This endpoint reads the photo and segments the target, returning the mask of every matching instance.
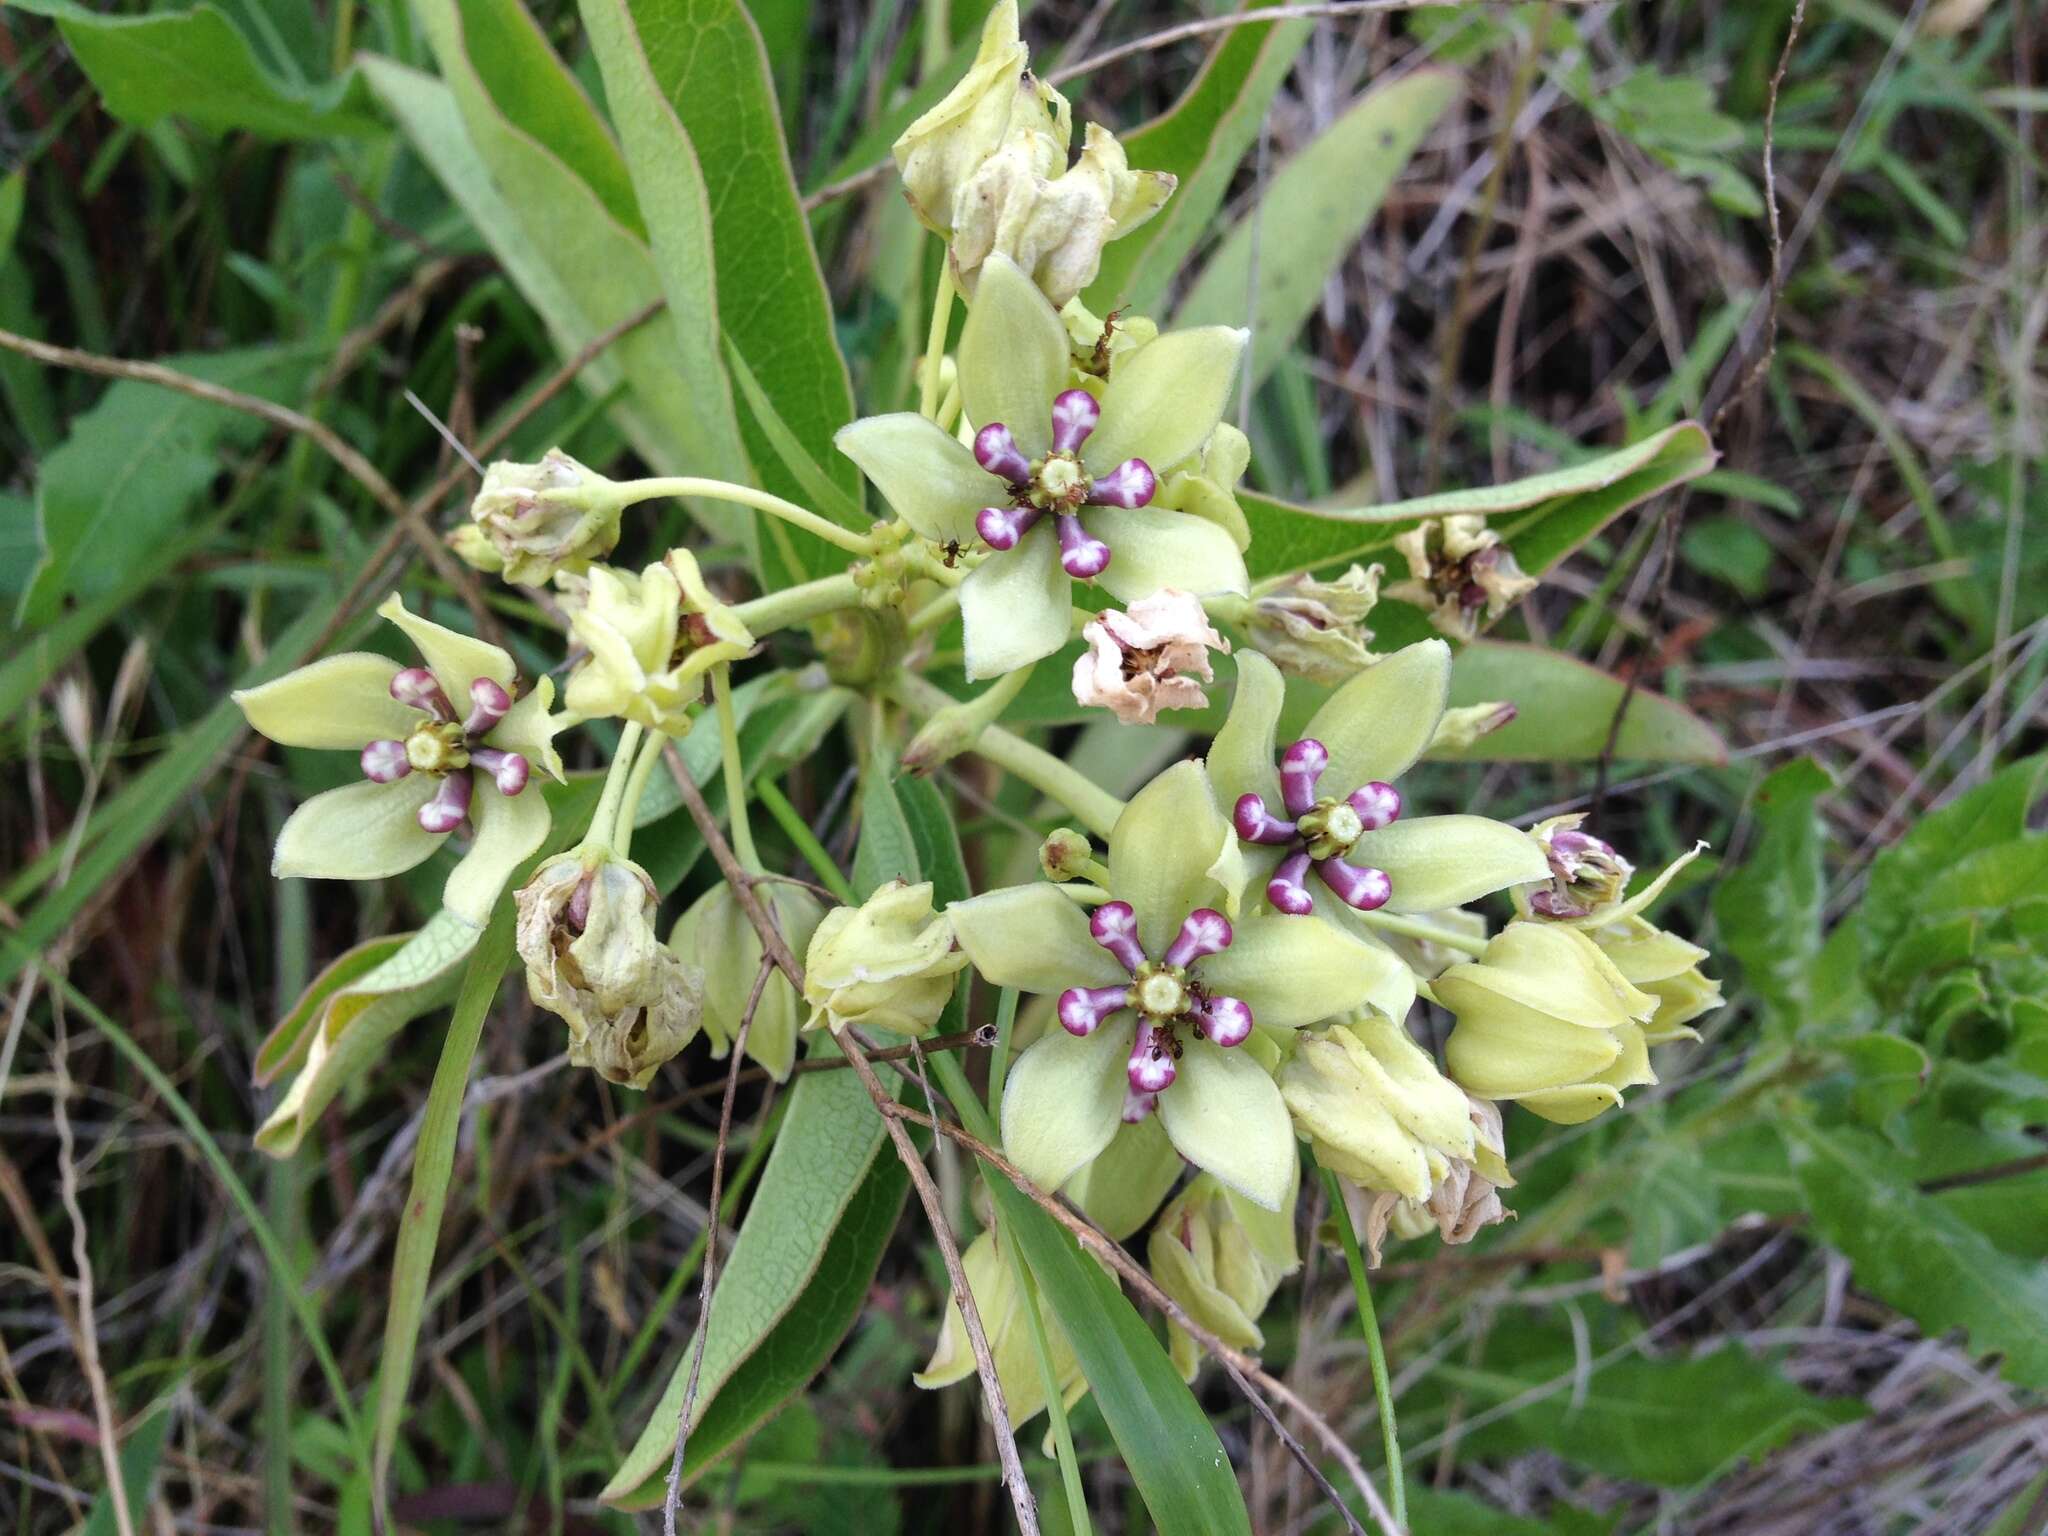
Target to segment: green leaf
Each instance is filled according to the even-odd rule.
[[[1974,1352],[2003,1354],[2002,1373],[2020,1386],[2048,1387],[2048,1267],[2009,1254],[1937,1200],[1919,1193],[1895,1152],[1877,1136],[1853,1129],[1825,1129],[1801,1119],[1780,1124],[1820,1235],[1852,1262],[1856,1285],[1912,1317],[1930,1337],[1955,1327],[1966,1332]]]
[[[1418,69],[1368,93],[1271,176],[1257,205],[1226,233],[1174,315],[1175,326],[1249,323],[1254,330],[1248,381],[1255,387],[1288,350],[1333,270],[1349,254],[1421,141],[1463,88],[1459,75],[1439,69]],[[1257,302],[1250,302],[1256,248]]]
[[[128,1434],[118,1453],[122,1488],[133,1528],[141,1529],[150,1500],[150,1490],[163,1455],[173,1417],[168,1404],[153,1411]],[[119,1529],[115,1505],[109,1490],[103,1490],[95,1500],[79,1536],[116,1536]]]
[[[1599,758],[1607,743],[1613,719],[1627,689],[1624,682],[1568,655],[1538,645],[1478,640],[1457,651],[1453,664],[1449,701],[1454,707],[1498,700],[1516,705],[1518,718],[1460,751],[1432,755],[1466,761],[1567,761]],[[1615,741],[1615,757],[1622,759],[1700,763],[1726,762],[1727,744],[1712,727],[1681,705],[1652,691],[1636,690]]]
[[[260,63],[247,37],[214,5],[203,4],[181,12],[140,16],[101,15],[69,0],[14,0],[14,8],[54,18],[71,52],[114,117],[143,127],[173,115],[214,130],[247,130],[275,139],[316,139],[339,135],[370,136],[385,130],[354,71],[315,88],[281,81]]]
[[[1131,166],[1177,175],[1180,184],[1163,209],[1139,229],[1105,247],[1099,275],[1084,297],[1087,306],[1101,315],[1125,304],[1144,313],[1156,309],[1195,246],[1209,232],[1238,166],[1256,136],[1267,108],[1312,32],[1311,22],[1297,20],[1246,25],[1227,32],[1181,97],[1165,113],[1121,136]]]
[[[1504,485],[1441,493],[1377,507],[1330,509],[1302,507],[1243,493],[1239,495],[1254,536],[1247,560],[1255,579],[1298,569],[1320,570],[1359,559],[1389,559],[1393,537],[1428,517],[1465,513],[1488,515],[1524,570],[1535,576],[1549,570],[1626,509],[1710,470],[1716,457],[1703,428],[1685,421],[1631,445]]]
[[[1777,556],[1771,545],[1745,521],[1737,517],[1718,516],[1690,521],[1679,543],[1687,563],[1695,569],[1726,582],[1744,597],[1754,600],[1762,597]]]
[[[65,442],[41,464],[37,482],[37,516],[42,556],[20,605],[16,622],[38,628],[57,617],[63,598],[96,596],[116,586],[131,573],[151,567],[177,541],[184,519],[221,472],[223,453],[253,446],[272,428],[255,416],[140,380],[118,380],[93,408],[73,420]],[[231,352],[167,357],[161,363],[191,377],[274,401],[297,395],[311,372],[312,354],[302,349],[261,347]]]
[[[1101,1413],[1161,1536],[1250,1536],[1251,1523],[1232,1466],[1210,1422],[1159,1343],[1114,1282],[1045,1212],[992,1168],[984,1166],[985,1183],[1005,1227],[1022,1252],[1050,1315],[1056,1316],[1073,1347]]]
[[[870,764],[861,806],[860,835],[850,879],[855,891],[863,901],[891,879],[914,883],[924,878],[916,841],[890,778],[892,765],[879,754]]]
[[[1510,1515],[1480,1500],[1474,1493],[1441,1492],[1426,1488],[1409,1488],[1407,1495],[1410,1529],[1433,1536],[1564,1536],[1583,1527]],[[1594,1524],[1593,1529],[1611,1529],[1611,1522]],[[1560,1509],[1552,1508],[1550,1518],[1556,1521]]]
[[[1730,953],[1742,963],[1748,988],[1758,996],[1772,1031],[1782,1038],[1801,1028],[1822,946],[1823,852],[1825,831],[1816,808],[1817,799],[1835,787],[1828,773],[1811,759],[1801,758],[1776,770],[1765,779],[1755,794],[1754,809],[1762,830],[1758,847],[1741,867],[1726,877],[1713,896],[1713,910]]]
[[[1635,1353],[1597,1371],[1564,1408],[1564,1390],[1477,1432],[1489,1455],[1540,1446],[1603,1475],[1670,1487],[1701,1483],[1746,1458],[1759,1458],[1805,1432],[1849,1422],[1867,1411],[1859,1401],[1812,1396],[1738,1345],[1730,1344],[1693,1359],[1649,1359]],[[1530,1373],[1542,1380],[1572,1380],[1573,1360],[1551,1356],[1509,1377],[1445,1366],[1443,1379],[1479,1394],[1515,1397],[1526,1390]]]
[[[830,301],[801,207],[761,38],[748,12],[734,0],[602,0],[624,9],[617,23],[637,32],[648,89],[657,94],[698,156],[712,226],[718,323],[809,457],[858,505],[861,481],[857,468],[834,449],[831,435],[855,416],[851,386],[834,334]],[[741,428],[762,486],[784,497],[804,499],[802,479],[779,461],[773,440],[754,413],[742,409]],[[842,568],[843,556],[805,538],[807,577]],[[587,17],[599,0],[585,0]]]
[[[857,1077],[848,1070],[801,1075],[738,1237],[716,1280],[691,1430],[690,1465],[701,1471],[772,1407],[815,1375],[852,1322],[895,1219],[907,1181],[893,1161],[894,1181],[873,1167],[887,1132]],[[599,1497],[629,1509],[660,1501],[696,1343],[692,1336],[637,1441]],[[722,1402],[727,1390],[739,1394],[730,1408]],[[721,1443],[716,1425],[732,1426]]]

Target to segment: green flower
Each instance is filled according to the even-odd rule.
[[[1509,1218],[1498,1192],[1515,1184],[1505,1160],[1502,1119],[1498,1105],[1481,1098],[1467,1099],[1474,1143],[1470,1155],[1436,1161],[1427,1196],[1418,1200],[1389,1190],[1364,1188],[1342,1179],[1339,1188],[1373,1268],[1378,1266],[1387,1234],[1403,1239],[1419,1238],[1434,1228],[1446,1245],[1468,1244],[1482,1230]]]
[[[1287,673],[1338,687],[1382,658],[1370,649],[1373,633],[1365,622],[1376,605],[1383,567],[1352,565],[1338,578],[1324,582],[1299,574],[1254,597],[1248,628],[1251,645]]]
[[[978,1313],[1002,1389],[1012,1429],[1028,1421],[1047,1406],[1043,1374],[1010,1263],[1001,1250],[993,1228],[978,1235],[961,1254],[961,1265]],[[930,1361],[911,1378],[920,1387],[935,1390],[975,1375],[976,1364],[958,1302],[950,1302]],[[1048,1353],[1064,1404],[1071,1408],[1089,1388],[1070,1342],[1052,1311],[1041,1306]]]
[[[471,510],[472,522],[450,535],[450,543],[461,557],[480,568],[502,574],[507,582],[540,586],[561,571],[580,572],[617,545],[623,503],[614,492],[614,483],[557,449],[550,449],[538,464],[495,462],[487,469]]]
[[[950,922],[933,912],[931,882],[909,885],[898,881],[882,886],[860,907],[837,907],[827,913],[812,935],[805,961],[805,997],[811,1006],[808,1029],[827,1021],[835,1034],[850,1024],[876,1027],[915,1037],[930,1032],[952,995],[957,973],[968,964],[966,953],[954,949]]]
[[[1148,1264],[1160,1287],[1200,1323],[1228,1345],[1251,1352],[1265,1344],[1258,1320],[1280,1282],[1301,1267],[1294,1236],[1295,1192],[1291,1186],[1278,1211],[1264,1210],[1205,1174],[1197,1177],[1162,1213],[1149,1238]],[[1199,1360],[1198,1345],[1177,1324],[1169,1323],[1172,1358],[1186,1380],[1193,1382]]]
[[[1634,986],[1584,931],[1558,923],[1517,919],[1495,936],[1478,959],[1452,966],[1431,984],[1434,996],[1457,1020],[1445,1047],[1450,1075],[1465,1089],[1482,1098],[1517,1101],[1541,1117],[1562,1124],[1578,1124],[1620,1103],[1624,1088],[1657,1081],[1649,1064],[1644,1026],[1656,1015],[1658,999]]]
[[[756,642],[731,609],[713,598],[688,550],[676,549],[638,575],[606,566],[592,566],[584,576],[565,574],[556,578],[573,635],[591,654],[570,677],[563,699],[569,710],[585,719],[616,716],[680,738],[691,728],[690,707],[701,700],[705,675],[713,666],[747,656]]]
[[[1232,838],[1198,764],[1182,763],[1156,778],[1128,805],[1110,837],[1109,900],[1089,914],[1059,886],[1043,884],[1002,889],[949,906],[956,935],[979,972],[994,985],[1057,996],[1060,1025],[1022,1052],[1009,1074],[1001,1107],[1004,1146],[1026,1176],[1054,1190],[1108,1146],[1121,1124],[1156,1111],[1178,1153],[1269,1209],[1278,1209],[1294,1176],[1294,1137],[1279,1090],[1258,1060],[1240,1048],[1255,1025],[1288,1031],[1359,1006],[1383,986],[1399,962],[1329,927],[1270,915],[1232,924],[1222,909],[1236,907],[1236,859]]]
[[[967,418],[979,429],[972,450],[920,414],[899,413],[862,419],[842,429],[835,440],[917,535],[941,545],[984,542],[990,551],[960,587],[968,676],[995,677],[1045,657],[1065,645],[1071,629],[1073,580],[1092,580],[1127,604],[1169,587],[1200,594],[1246,591],[1245,563],[1230,533],[1202,517],[1149,506],[1158,482],[1153,468],[1185,460],[1210,440],[1228,397],[1248,333],[1219,326],[1168,333],[1119,360],[1101,394],[1072,386],[1068,336],[1052,306],[1014,263],[995,255],[986,264],[959,346],[959,375]]]
[[[757,932],[726,883],[721,882],[702,895],[678,921],[670,935],[669,947],[704,973],[703,1026],[715,1058],[723,1059],[729,1051],[753,994],[764,950]],[[779,1081],[786,1080],[793,1066],[803,1006],[787,977],[777,967],[764,984],[747,1037],[745,1054]],[[771,881],[755,887],[792,953],[804,953],[825,912],[823,906],[806,888],[781,881]]]
[[[1710,957],[1708,951],[1659,927],[1639,915],[1631,914],[1621,920],[1584,930],[1628,982],[1658,1000],[1656,1011],[1643,1027],[1646,1042],[1652,1046],[1699,1037],[1688,1025],[1701,1015],[1723,1005],[1720,980],[1705,976],[1698,967]]]
[[[910,206],[925,225],[944,238],[952,235],[954,210],[959,191],[978,166],[1003,143],[1020,108],[1041,111],[1037,82],[1024,79],[1028,50],[1020,38],[1017,0],[998,0],[985,21],[976,58],[965,75],[943,99],[909,125],[894,143],[893,154]]]
[[[443,888],[446,908],[479,927],[486,922],[506,879],[546,838],[551,819],[545,797],[528,783],[535,767],[561,781],[563,767],[551,743],[559,722],[548,712],[555,689],[545,676],[515,702],[517,669],[506,651],[413,615],[394,594],[377,611],[405,631],[428,665],[408,668],[374,653],[347,653],[322,659],[268,683],[233,695],[254,730],[283,746],[357,750],[365,781],[317,794],[296,810],[281,829],[272,861],[275,876],[375,880],[405,872],[428,859],[464,823],[472,827],[471,845]]]
[[[1311,1142],[1319,1165],[1359,1185],[1422,1201],[1452,1159],[1472,1159],[1474,1143],[1465,1093],[1439,1071],[1432,1057],[1411,1039],[1403,1025],[1369,1012],[1353,1022],[1299,1037],[1294,1054],[1278,1073],[1281,1090],[1298,1131]]]
[[[1404,800],[1393,784],[1430,744],[1445,713],[1451,656],[1443,641],[1431,640],[1405,647],[1356,676],[1327,700],[1275,766],[1276,734],[1285,688],[1274,665],[1254,653],[1240,657],[1238,692],[1208,757],[1208,771],[1244,842],[1247,867],[1274,910],[1295,915],[1321,913],[1354,925],[1353,912],[1429,913],[1456,907],[1512,885],[1544,878],[1549,872],[1542,850],[1523,831],[1479,816],[1455,815],[1403,818]],[[1322,900],[1306,881],[1312,870],[1333,900]],[[1391,1018],[1405,1017],[1406,1003],[1381,1008]]]

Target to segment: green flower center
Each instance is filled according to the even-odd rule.
[[[1027,495],[1031,504],[1042,509],[1063,510],[1081,505],[1089,493],[1091,478],[1075,454],[1055,451],[1034,466]]]
[[[1318,860],[1346,856],[1366,829],[1357,811],[1348,801],[1325,798],[1317,801],[1313,808],[1298,819],[1297,826],[1311,858]]]
[[[1138,969],[1131,990],[1132,1001],[1137,1009],[1155,1021],[1164,1021],[1179,1017],[1188,1010],[1191,1000],[1184,969],[1148,961]]]
[[[429,720],[417,725],[404,742],[406,759],[412,769],[438,776],[466,768],[470,761],[464,726],[458,722]]]

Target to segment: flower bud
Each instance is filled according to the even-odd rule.
[[[764,951],[759,935],[727,883],[721,882],[700,896],[678,921],[670,935],[669,948],[703,970],[704,982],[703,1026],[715,1058],[723,1059],[730,1051],[755,990]],[[794,1063],[800,1004],[792,984],[778,968],[764,982],[747,1034],[745,1054],[779,1081],[786,1080]],[[755,887],[792,953],[803,954],[823,914],[822,904],[805,888],[775,880]]]
[[[861,907],[837,907],[826,913],[811,939],[805,959],[805,998],[812,1008],[806,1029],[827,1021],[835,1033],[852,1023],[913,1036],[929,1033],[951,997],[957,973],[967,964],[968,955],[954,947],[950,921],[933,913],[931,883],[908,885],[898,881],[882,886]]]
[[[998,0],[985,21],[976,58],[965,75],[943,99],[909,125],[892,147],[908,202],[921,222],[943,238],[952,236],[954,207],[961,187],[981,163],[995,152],[1007,134],[1020,90],[1029,95],[1036,82],[1024,83],[1028,52],[1020,36],[1016,0]]]
[[[976,1307],[1002,1389],[1012,1430],[1045,1408],[1044,1376],[1008,1256],[1000,1250],[996,1233],[988,1229],[975,1238],[962,1253],[961,1266]],[[950,1302],[930,1361],[911,1378],[920,1388],[935,1389],[966,1379],[976,1372],[976,1364],[958,1303]],[[1040,1305],[1049,1359],[1065,1405],[1071,1407],[1087,1392],[1087,1383],[1071,1345],[1053,1310]]]
[[[1472,1156],[1444,1159],[1434,1170],[1428,1197],[1419,1201],[1386,1191],[1369,1191],[1343,1180],[1341,1188],[1355,1227],[1374,1267],[1378,1267],[1387,1233],[1403,1239],[1418,1238],[1434,1227],[1445,1244],[1467,1244],[1484,1228],[1508,1219],[1497,1192],[1514,1184],[1505,1160],[1502,1119],[1498,1106],[1484,1099],[1467,1099],[1474,1138]]]
[[[1563,1125],[1583,1122],[1621,1102],[1623,1088],[1657,1081],[1648,1063],[1644,1026],[1657,1012],[1658,999],[1632,985],[1594,941],[1577,928],[1551,922],[1516,920],[1494,937],[1478,960],[1453,966],[1431,985],[1436,998],[1457,1020],[1445,1048],[1451,1076],[1468,1091],[1486,1099],[1514,1099],[1544,1118]]]
[[[580,572],[617,545],[622,507],[610,480],[556,449],[550,449],[536,465],[499,461],[489,466],[470,510],[475,532],[449,540],[459,555],[482,569],[500,571],[507,582],[541,586],[560,571]]]
[[[1656,1012],[1643,1026],[1644,1041],[1651,1046],[1699,1037],[1689,1026],[1693,1019],[1724,1004],[1720,980],[1706,977],[1698,966],[1708,958],[1708,951],[1654,925],[1637,914],[1615,923],[1586,930],[1589,936],[1628,982],[1657,1000]]]
[[[587,718],[617,716],[676,737],[690,730],[689,708],[701,700],[705,675],[712,666],[746,656],[755,642],[731,609],[713,599],[687,550],[671,550],[664,561],[649,565],[638,575],[604,565],[591,566],[586,575],[564,574],[556,578],[573,637],[590,651],[587,660],[571,675],[563,698],[568,709]]]
[[[1207,700],[1201,685],[1214,679],[1208,650],[1230,651],[1228,643],[1210,626],[1200,601],[1190,593],[1168,588],[1131,605],[1128,611],[1105,610],[1082,629],[1090,651],[1075,661],[1072,682],[1074,696],[1082,706],[1105,705],[1124,723],[1153,724],[1162,709],[1205,707]]]
[[[644,1089],[660,1065],[678,1054],[698,1032],[703,998],[703,975],[660,944],[653,925],[659,895],[649,875],[637,865],[601,852],[593,856],[578,851],[546,861],[517,894],[516,947],[526,966],[529,993],[534,1003],[562,1017],[569,1027],[571,1063],[592,1067],[608,1080]]]
[[[1040,867],[1049,880],[1060,883],[1078,879],[1103,883],[1107,878],[1107,868],[1095,858],[1092,845],[1085,835],[1070,828],[1058,828],[1048,835],[1040,849]]]
[[[1282,670],[1329,686],[1339,686],[1380,659],[1370,648],[1374,633],[1365,623],[1376,603],[1383,567],[1352,565],[1344,574],[1329,582],[1298,575],[1252,601],[1249,643]]]
[[[1474,1137],[1465,1096],[1401,1025],[1369,1010],[1353,1022],[1297,1037],[1295,1053],[1279,1072],[1279,1085],[1298,1134],[1311,1141],[1319,1165],[1359,1185],[1419,1200],[1427,1199],[1433,1178],[1448,1159],[1473,1157]]]
[[[1506,726],[1518,717],[1518,708],[1503,700],[1447,709],[1441,718],[1425,751],[1430,755],[1466,751],[1481,738]]]
[[[1243,1350],[1258,1350],[1264,1343],[1258,1320],[1280,1281],[1300,1268],[1294,1237],[1295,1190],[1291,1189],[1277,1212],[1262,1209],[1205,1173],[1194,1179],[1161,1213],[1148,1242],[1148,1261],[1155,1281],[1195,1320],[1226,1343]],[[1194,1340],[1177,1325],[1169,1324],[1172,1357],[1186,1380],[1193,1381],[1200,1355]]]
[[[1489,624],[1540,583],[1522,572],[1512,554],[1480,514],[1459,514],[1428,520],[1392,540],[1409,565],[1410,577],[1389,587],[1386,594],[1425,609],[1434,628],[1461,640],[1475,637],[1483,620]]]

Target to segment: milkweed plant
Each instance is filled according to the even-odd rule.
[[[1007,0],[964,77],[894,143],[903,196],[947,252],[913,408],[846,420],[834,440],[874,492],[867,526],[718,477],[613,479],[563,453],[489,467],[453,550],[556,624],[552,641],[515,653],[389,600],[380,609],[414,657],[337,653],[235,696],[253,729],[280,745],[355,755],[349,781],[300,803],[275,840],[277,877],[369,881],[400,874],[451,848],[437,940],[506,924],[529,995],[576,1067],[642,1091],[676,1058],[736,1049],[779,1083],[805,1062],[934,1038],[948,1019],[984,1022],[994,1056],[985,1106],[956,1040],[920,1059],[905,1104],[940,1095],[992,1136],[1007,1182],[1066,1203],[1110,1242],[1137,1242],[1155,1289],[1175,1305],[1169,1355],[1191,1382],[1208,1339],[1257,1352],[1263,1311],[1313,1241],[1346,1241],[1373,1266],[1392,1242],[1464,1243],[1515,1213],[1506,1124],[1519,1114],[1566,1126],[1620,1112],[1720,995],[1707,952],[1654,918],[1675,866],[1645,875],[1577,814],[1523,828],[1440,801],[1415,766],[1513,722],[1513,700],[1452,702],[1455,652],[1538,585],[1483,511],[1446,510],[1394,525],[1387,593],[1436,632],[1388,647],[1374,636],[1386,568],[1247,565],[1262,528],[1244,506],[1252,445],[1229,417],[1247,368],[1248,331],[1085,308],[1105,248],[1168,207],[1176,178],[1131,166],[1115,133],[1090,123],[1075,154],[1068,101],[1032,74]],[[927,774],[969,753],[1049,806],[1032,875],[942,892],[933,873],[852,884],[812,839],[813,868],[767,869],[754,842],[737,679],[831,702],[870,780]],[[1100,1368],[1013,1254],[1003,1206],[982,1196],[960,1268],[1012,1425],[1073,1405]],[[685,766],[678,744],[709,731],[732,867],[683,913],[664,919],[664,881],[632,857],[635,830]],[[837,565],[807,579],[747,581],[726,543],[647,548],[669,499],[749,519],[764,550],[803,535]],[[1116,732],[1176,719],[1198,721],[1185,754],[1122,797],[1143,733],[1070,761],[1003,723],[1082,713]],[[318,1035],[261,1139],[276,1151],[376,1055]],[[958,1283],[917,1383],[937,1390],[978,1373]],[[599,792],[578,798],[561,749],[577,733],[610,755]],[[1331,1221],[1305,1232],[1310,1199],[1327,1189]]]

